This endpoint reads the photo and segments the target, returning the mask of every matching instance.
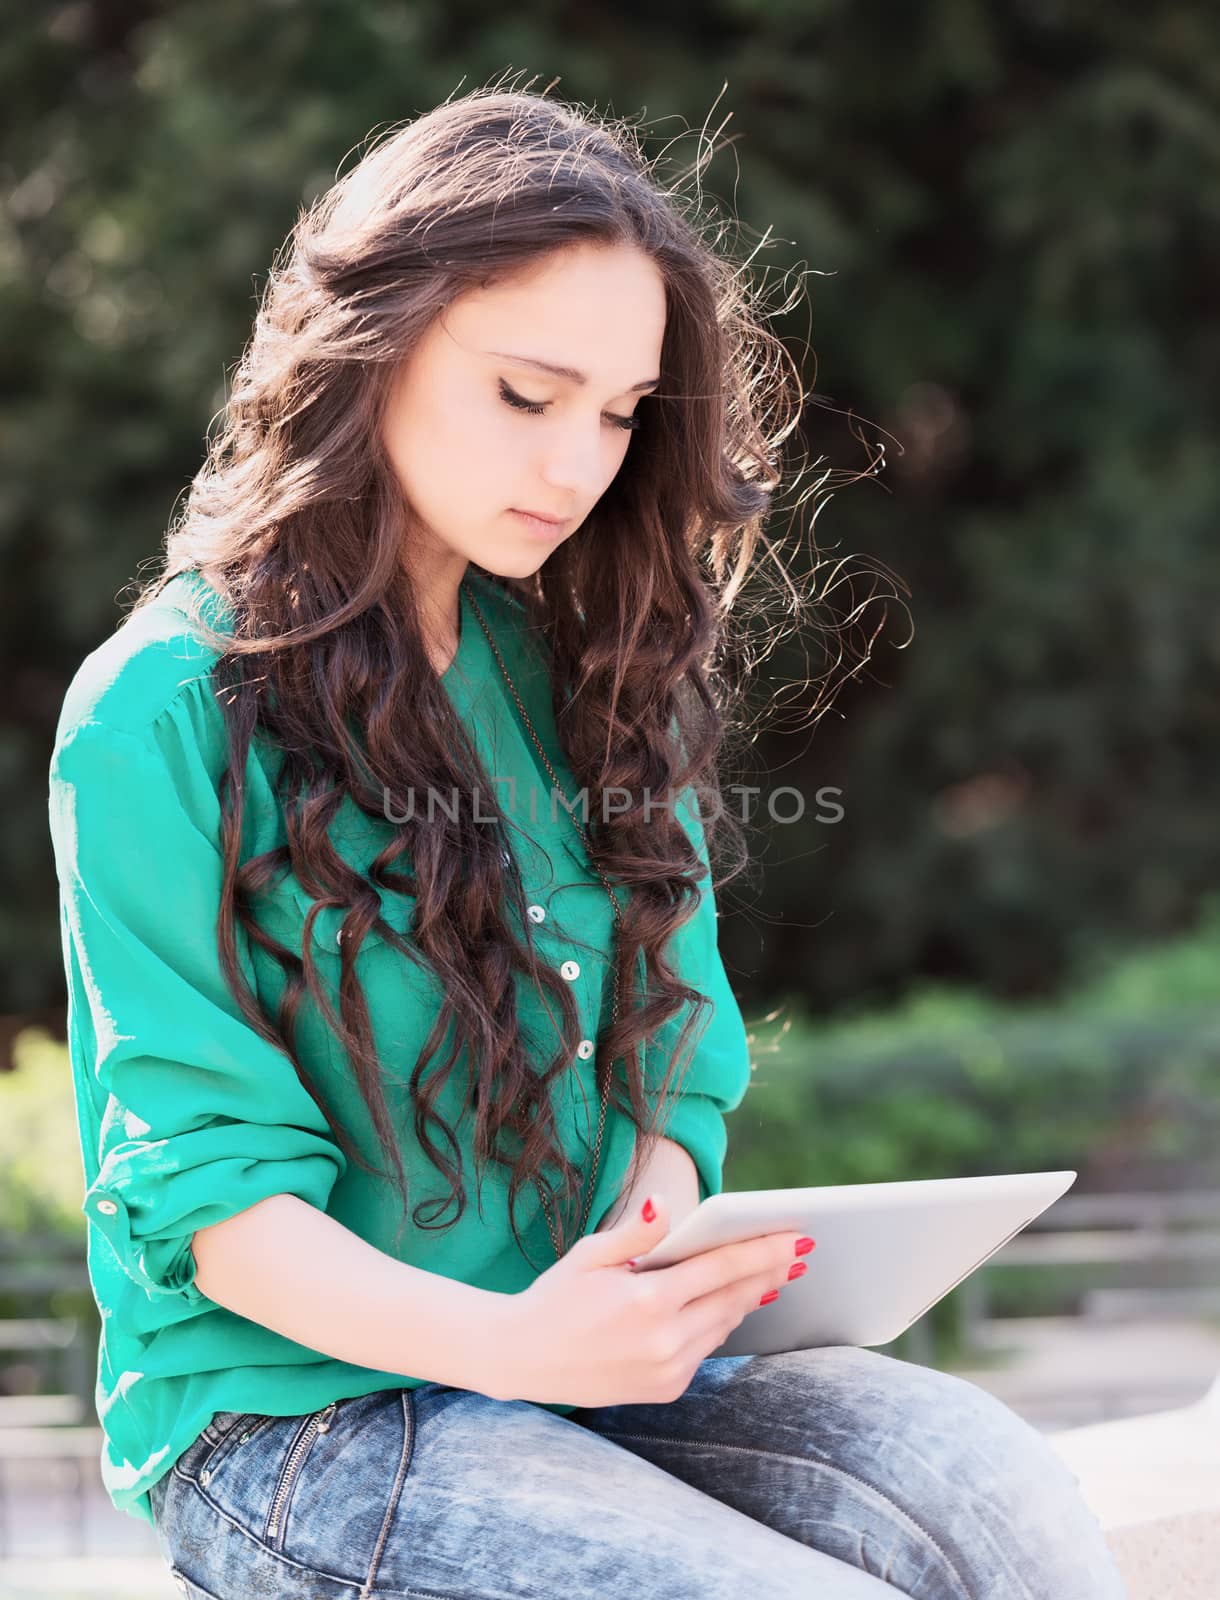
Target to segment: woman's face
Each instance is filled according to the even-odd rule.
[[[643,394],[658,383],[667,305],[663,280],[652,259],[633,247],[582,245],[551,255],[512,282],[462,294],[436,319],[397,374],[384,419],[384,444],[418,524],[407,531],[412,556],[449,569],[458,580],[468,560],[501,577],[529,577],[558,545],[572,536],[618,472],[630,447],[632,417]],[[559,527],[542,531],[517,513],[533,511],[564,519]],[[581,378],[547,371],[525,359],[573,369]]]

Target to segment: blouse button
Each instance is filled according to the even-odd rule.
[[[532,922],[537,924],[544,921],[546,914],[545,910],[539,905],[534,904],[527,908],[527,914]]]
[[[578,1045],[577,1052],[578,1057],[586,1060],[593,1056],[595,1049],[594,1041],[587,1039],[582,1039]]]
[[[97,1210],[107,1215],[112,1215],[116,1213],[118,1209],[117,1205],[114,1201],[106,1199],[101,1199],[97,1201]]]
[[[568,960],[563,962],[560,968],[561,976],[568,981],[574,981],[580,974],[580,968],[577,962],[573,960]]]

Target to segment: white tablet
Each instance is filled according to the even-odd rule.
[[[638,1258],[637,1271],[672,1265],[697,1252],[769,1233],[789,1231],[813,1237],[816,1247],[804,1257],[807,1273],[783,1286],[777,1300],[755,1308],[711,1356],[762,1354],[841,1344],[878,1347],[896,1338],[1064,1193],[1078,1176],[1073,1170],[1019,1174],[725,1193],[708,1197],[647,1254]]]

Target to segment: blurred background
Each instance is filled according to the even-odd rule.
[[[747,247],[768,234],[757,265],[804,278],[803,294],[775,321],[810,393],[796,450],[844,478],[812,530],[826,560],[897,575],[902,598],[869,611],[884,626],[825,715],[799,684],[834,664],[818,635],[784,639],[756,677],[755,710],[786,683],[782,714],[761,722],[742,781],[795,787],[807,798],[805,817],[785,826],[759,811],[753,869],[721,892],[721,946],[754,1038],[754,1084],[731,1123],[726,1189],[1074,1168],[1080,1174],[1064,1199],[887,1350],[969,1374],[1050,1433],[1189,1407],[1220,1373],[1220,14],[1204,1],[926,0],[902,8],[832,0],[492,5],[432,0],[212,0],[208,5],[79,0],[8,9],[0,54],[0,605],[5,609],[0,778],[0,1571],[8,1594],[170,1594],[150,1529],[115,1511],[101,1492],[93,1407],[98,1318],[84,1271],[84,1194],[65,1043],[56,886],[46,824],[46,763],[65,686],[82,658],[115,628],[201,458],[274,254],[298,215],[374,133],[505,74],[610,115],[644,119],[649,149],[694,159],[694,129],[721,127],[722,148],[703,177],[708,199],[739,220]],[[807,517],[772,529],[800,572],[813,566]],[[883,443],[885,468],[854,482]]]

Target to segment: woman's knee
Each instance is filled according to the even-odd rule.
[[[888,1485],[920,1485],[924,1503],[941,1497],[954,1506],[982,1499],[994,1506],[1015,1498],[1043,1503],[1059,1495],[1073,1501],[1079,1484],[1042,1434],[990,1392],[960,1376],[855,1346],[834,1346],[757,1359],[769,1363],[767,1381],[790,1409],[795,1396],[802,1396],[800,1423],[814,1449],[833,1449],[843,1464]]]
[[[858,1347],[838,1346],[758,1359],[771,1363],[766,1380],[791,1408],[796,1395],[810,1448],[869,1483],[922,1525],[960,1574],[967,1593],[999,1597],[1072,1595],[1080,1600],[1121,1600],[1123,1588],[1098,1521],[1080,1494],[1079,1483],[1042,1434],[994,1395],[962,1377]]]

